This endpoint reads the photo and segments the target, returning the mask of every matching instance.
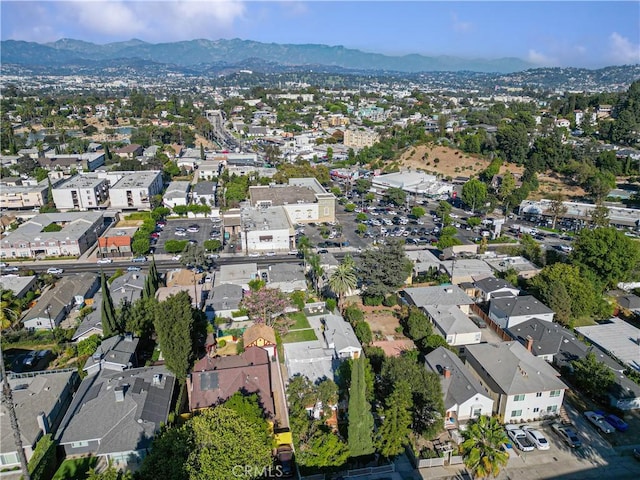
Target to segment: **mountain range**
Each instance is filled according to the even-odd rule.
[[[340,46],[331,46],[319,44],[276,44],[237,39],[212,41],[204,39],[167,43],[151,44],[138,39],[101,45],[74,39],[61,39],[54,42],[44,44],[11,40],[0,41],[0,61],[4,64],[47,67],[91,64],[95,62],[140,61],[173,66],[186,69],[201,70],[207,65],[216,64],[236,65],[258,60],[268,64],[277,64],[287,67],[322,66],[363,71],[388,71],[412,73],[418,72],[459,71],[507,73],[522,71],[534,66],[518,58],[480,59],[468,59],[450,56],[425,56],[417,54],[394,56],[365,52]]]

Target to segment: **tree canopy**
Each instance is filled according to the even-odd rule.
[[[483,478],[497,476],[501,468],[507,465],[509,454],[502,449],[502,445],[509,442],[504,429],[496,417],[479,416],[479,418],[469,423],[467,429],[462,433],[465,439],[461,446],[463,451],[465,464],[472,472],[474,477]]]
[[[358,267],[358,273],[361,281],[364,285],[366,295],[371,296],[385,295],[394,291],[401,286],[402,286],[412,271],[412,263],[405,255],[403,242],[396,240],[392,240],[376,249],[367,249],[360,256],[360,261]]]

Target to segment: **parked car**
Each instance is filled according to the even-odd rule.
[[[605,419],[604,416],[597,413],[593,411],[585,411],[584,416],[596,427],[603,433],[609,434],[615,432],[615,428],[608,423]]]
[[[176,230],[175,235],[178,236],[187,236],[187,235],[186,231],[180,230]]]
[[[176,255],[175,254],[172,258],[172,260],[177,261],[179,261],[182,257],[182,255],[180,254]]]
[[[557,422],[551,424],[552,430],[560,436],[565,443],[569,446],[573,448],[578,448],[582,445],[577,433],[572,426],[568,425],[564,425]]]
[[[139,271],[142,269],[139,267],[133,266],[129,266],[127,269],[128,272]]]
[[[608,423],[612,426],[617,430],[621,432],[624,432],[628,430],[629,426],[626,422],[617,416],[612,414],[608,414],[610,415],[605,415],[605,419],[607,423]],[[599,413],[601,412],[596,412]]]
[[[530,440],[526,434],[519,426],[515,425],[506,425],[505,429],[506,429],[508,435],[512,440],[519,450],[526,452],[533,451],[535,447],[534,443]]]
[[[265,255],[269,257],[277,255],[276,254],[276,253],[272,251],[268,252]]]
[[[197,225],[191,225],[187,228],[187,232],[194,233],[198,233],[200,229],[201,228]]]
[[[47,269],[46,273],[48,274],[59,275],[63,273],[65,271],[61,268],[51,267]]]
[[[522,429],[530,440],[534,443],[535,447],[540,450],[547,450],[550,448],[550,444],[544,435],[538,430],[530,426],[526,425],[521,427]]]
[[[132,260],[132,262],[137,263],[142,263],[147,261],[147,257],[145,256],[137,256],[139,257],[134,257]]]
[[[98,264],[109,264],[113,262],[113,260],[109,258],[102,258],[97,261]]]
[[[19,268],[15,266],[8,266],[3,269],[4,272],[18,272],[19,270]]]
[[[37,362],[38,351],[34,350],[27,353],[23,360],[23,364],[28,367],[34,366]]]
[[[4,262],[0,262],[0,268],[4,268],[8,267],[8,264]]]
[[[294,473],[293,462],[293,448],[289,445],[280,445],[277,449],[276,457],[278,464],[280,467],[281,477],[292,477]]]
[[[260,257],[260,253],[256,252],[252,252],[248,254],[248,257]]]

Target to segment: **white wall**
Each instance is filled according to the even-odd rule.
[[[261,253],[273,251],[290,251],[290,238],[291,234],[289,229],[283,229],[279,230],[259,230],[246,232],[247,236],[246,242],[244,236],[244,232],[240,232],[242,241],[241,246],[243,251],[248,248],[248,252],[256,252]]]
[[[319,204],[305,203],[303,204],[291,204],[283,206],[292,223],[305,223],[318,221],[320,217]]]
[[[526,393],[523,400],[517,401],[514,400],[514,395],[501,397],[501,404],[499,414],[504,419],[504,423],[508,423],[514,421],[528,421],[560,413],[561,408],[564,396],[564,390],[560,390],[560,395],[552,398],[549,391],[534,393]],[[511,416],[514,411],[521,411],[520,415]],[[548,411],[547,408],[555,406],[555,411]],[[537,413],[534,409],[538,409]]]
[[[481,332],[478,330],[477,332],[463,333],[446,335],[445,338],[448,344],[452,346],[459,346],[473,344],[477,344],[481,342]]]
[[[458,405],[456,414],[457,414],[458,421],[470,420],[468,419],[475,418],[472,413],[476,409],[481,409],[481,415],[491,416],[493,412],[494,402],[491,398],[481,394],[477,394],[476,396],[468,400],[462,404]]]

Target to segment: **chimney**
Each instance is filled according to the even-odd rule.
[[[154,374],[152,384],[155,385],[160,385],[162,382],[162,374]]]
[[[443,375],[445,379],[446,379],[450,378],[451,374],[451,373],[448,367],[443,367]]]
[[[533,344],[533,338],[529,335],[527,335],[526,340],[526,347],[529,352],[532,352]]]
[[[118,386],[114,388],[115,398],[116,402],[124,402],[125,390],[124,386]]]
[[[39,428],[45,436],[47,434],[49,430],[48,425],[48,421],[44,413],[45,412],[40,412],[37,416],[37,424]]]

